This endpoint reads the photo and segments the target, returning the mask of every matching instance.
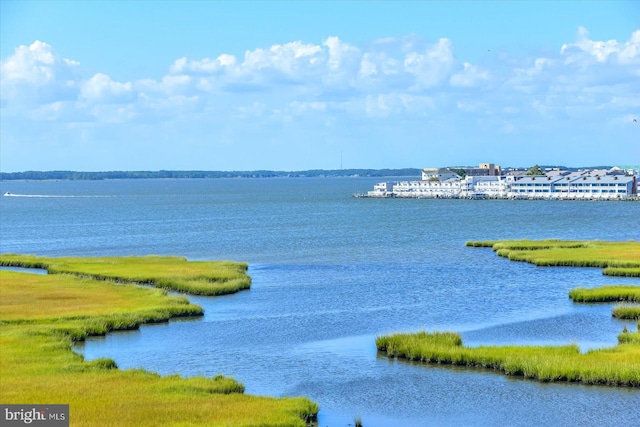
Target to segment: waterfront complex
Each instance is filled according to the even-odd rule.
[[[484,163],[477,168],[424,168],[420,180],[408,181],[380,182],[375,185],[373,190],[358,196],[367,197],[441,198],[458,198],[481,199],[485,198],[508,199],[549,199],[572,200],[614,200],[637,199],[637,183],[639,171],[631,169],[626,170],[616,167],[609,169],[588,169],[573,171],[556,168],[540,171],[535,176],[525,171],[514,171],[504,172],[499,166]]]

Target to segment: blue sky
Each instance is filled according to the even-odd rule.
[[[293,170],[359,168],[431,167],[492,162],[504,166],[638,164],[640,153],[640,2],[465,1],[459,2],[320,1],[316,2],[112,1],[0,1],[0,170],[7,172],[29,170]]]

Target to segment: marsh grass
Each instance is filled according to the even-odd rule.
[[[640,319],[637,324],[637,328],[635,332],[630,331],[625,327],[622,333],[618,337],[619,343],[628,343],[633,344],[640,345]]]
[[[389,356],[430,364],[445,364],[498,370],[507,375],[514,375],[546,382],[553,381],[564,381],[615,386],[625,386],[640,387],[640,347],[631,341],[622,342],[614,348],[593,350],[581,355],[578,345],[556,346],[484,346],[471,348],[463,346],[461,337],[457,334],[448,332],[423,333],[397,334],[378,337],[375,342],[378,350],[384,352]]]
[[[545,240],[536,241],[528,240],[510,240],[506,241],[471,241],[466,243],[467,246],[476,247],[491,247],[499,256],[506,257],[511,260],[528,262],[538,266],[559,266],[592,267],[603,268],[603,274],[615,276],[640,277],[640,242],[631,241],[625,242],[581,241]]]
[[[178,425],[227,426],[305,426],[318,412],[318,405],[304,398],[273,398],[245,395],[243,384],[224,376],[184,378],[176,375],[162,376],[142,370],[120,370],[113,360],[103,358],[88,362],[72,351],[72,343],[91,335],[100,335],[116,329],[133,329],[144,323],[167,321],[174,316],[192,316],[202,314],[202,309],[185,298],[170,296],[163,290],[82,278],[70,274],[35,275],[0,270],[0,346],[1,350],[0,365],[0,400],[4,403],[70,403],[71,426],[155,426]]]
[[[603,385],[640,387],[640,331],[631,332],[625,329],[618,337],[618,346],[593,350],[581,354],[577,345],[555,346],[485,346],[470,348],[464,346],[460,335],[450,332],[434,332],[402,333],[377,337],[376,348],[390,356],[426,363],[446,364],[494,369],[509,375],[516,375],[541,381],[564,381]],[[633,276],[640,267],[640,242],[591,242],[548,240],[540,241],[521,240],[517,241],[497,241],[467,242],[467,246],[478,247],[490,247],[500,255],[515,261],[524,261],[543,266],[556,265],[615,268],[617,273]],[[571,291],[570,297],[577,302],[639,301],[639,287],[629,286],[609,286],[595,289],[578,288]],[[614,307],[613,315],[620,318],[640,319],[640,305],[625,305]]]
[[[620,301],[633,302],[640,302],[640,286],[604,286],[596,288],[574,288],[569,293],[569,297],[575,302],[616,302]]]
[[[207,295],[212,296],[233,293],[250,288],[251,280],[247,274],[248,264],[226,261],[189,261],[185,258],[163,256],[72,258],[65,257],[57,258],[47,258],[30,255],[2,254],[0,258],[0,265],[33,268],[44,268],[51,274],[72,274],[102,280],[111,280],[126,283],[138,283],[165,289],[197,295]]]
[[[612,311],[612,316],[621,319],[640,319],[640,305],[617,305]]]
[[[640,319],[640,305],[632,303],[640,303],[640,286],[603,286],[596,288],[574,288],[569,293],[570,298],[575,302],[589,303],[606,302],[624,302],[630,304],[622,304],[615,307],[612,311],[613,317],[624,319]]]

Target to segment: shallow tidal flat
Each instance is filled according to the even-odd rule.
[[[613,317],[638,320],[638,329],[634,332],[624,329],[618,337],[618,345],[611,348],[596,349],[581,353],[579,347],[574,344],[563,346],[493,346],[465,347],[459,334],[451,332],[423,332],[381,336],[376,339],[376,347],[388,356],[426,363],[446,364],[494,369],[509,375],[515,375],[542,381],[563,381],[614,386],[640,387],[640,286],[606,286],[592,289],[582,288],[573,289],[569,296],[576,303],[619,302],[624,304],[613,308]],[[554,240],[532,241],[507,241],[468,242],[466,246],[481,247],[492,247],[497,254],[515,261],[524,261],[540,266],[570,266],[603,268],[604,275],[640,277],[640,242],[564,241]]]
[[[190,303],[185,297],[166,295],[168,289],[185,291],[184,283],[195,284],[196,292],[210,292],[202,286],[209,284],[215,294],[219,290],[213,278],[250,284],[245,264],[224,263],[192,263],[180,258],[166,257],[99,258],[91,259],[63,258],[59,259],[12,255],[1,255],[0,264],[18,266],[47,268],[51,274],[42,275],[0,270],[0,343],[2,355],[0,359],[0,399],[4,404],[32,402],[69,404],[72,426],[159,426],[170,425],[253,426],[258,422],[264,426],[305,426],[318,412],[318,405],[305,398],[275,398],[245,395],[243,384],[226,376],[184,378],[177,375],[162,376],[141,369],[119,370],[114,360],[102,358],[88,362],[72,351],[72,343],[93,335],[102,335],[115,330],[137,329],[141,324],[163,322],[176,317],[203,315],[201,307]],[[135,284],[142,283],[167,289],[157,289]]]

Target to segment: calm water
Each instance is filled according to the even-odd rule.
[[[460,331],[467,345],[494,344],[579,344],[582,349],[614,345],[624,325],[634,330],[636,325],[611,319],[611,305],[573,305],[566,296],[570,288],[639,281],[603,277],[598,269],[540,268],[499,258],[491,250],[464,247],[466,240],[517,238],[550,238],[619,240],[640,239],[640,203],[608,202],[417,200],[353,199],[350,194],[370,190],[377,179],[282,179],[155,180],[76,182],[0,182],[0,192],[33,197],[0,197],[0,251],[47,255],[93,255],[172,254],[197,259],[229,259],[249,262],[253,284],[250,291],[220,298],[190,298],[205,308],[204,318],[152,326],[93,339],[78,348],[87,358],[112,357],[122,369],[140,367],[164,374],[203,375],[227,374],[245,383],[247,393],[281,396],[306,395],[320,404],[319,426],[346,426],[360,415],[365,426],[448,426],[631,425],[637,422],[640,391],[562,384],[542,384],[485,371],[418,365],[387,359],[375,353],[375,336],[385,333],[423,329]]]

